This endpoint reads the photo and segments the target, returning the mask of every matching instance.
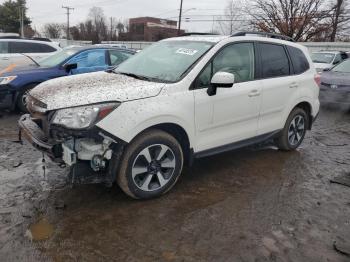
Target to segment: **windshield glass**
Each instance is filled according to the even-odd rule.
[[[350,73],[350,60],[348,60],[350,59],[346,60],[333,68],[331,71],[336,72],[346,73]]]
[[[75,49],[69,48],[71,49],[65,49],[58,52],[57,53],[38,61],[38,64],[42,67],[53,67],[58,65],[64,61],[69,57],[78,52],[79,50],[80,49]]]
[[[117,73],[131,74],[135,76],[146,78],[154,81],[165,82],[177,82],[188,69],[205,53],[213,46],[213,43],[194,41],[181,41],[175,40],[173,41],[163,41],[152,45],[131,58],[122,63],[115,71]]]
[[[335,54],[329,53],[312,53],[311,56],[313,62],[316,63],[323,63],[330,64],[334,60]]]

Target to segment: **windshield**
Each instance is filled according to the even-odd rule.
[[[335,54],[329,53],[312,53],[311,56],[313,62],[316,63],[323,63],[330,64],[334,60]]]
[[[346,60],[333,68],[331,71],[336,72],[346,73],[350,73],[350,60],[348,60],[350,59]]]
[[[58,65],[64,61],[71,56],[79,51],[79,49],[75,49],[69,48],[71,49],[65,49],[58,52],[57,53],[38,61],[38,64],[42,67],[53,67]]]
[[[194,41],[181,41],[176,40],[172,41],[164,41],[154,44],[121,64],[115,71],[117,73],[122,73],[144,78],[154,81],[163,82],[177,82],[194,63],[213,46],[213,43]]]

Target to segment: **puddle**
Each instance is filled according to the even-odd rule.
[[[26,235],[32,240],[35,241],[39,241],[49,239],[52,235],[54,231],[54,229],[52,225],[50,224],[46,218],[43,218],[36,223],[31,225],[27,231]]]

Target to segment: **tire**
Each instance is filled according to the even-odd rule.
[[[176,183],[182,171],[184,159],[182,149],[178,141],[172,135],[160,130],[155,129],[144,132],[137,137],[125,148],[120,165],[119,171],[117,175],[117,183],[124,192],[131,197],[137,199],[148,199],[158,197],[169,191]]]
[[[16,107],[17,105],[18,110],[24,113],[28,113],[28,111],[26,107],[25,98],[30,90],[34,88],[37,85],[31,85],[26,87],[18,93],[16,103]]]
[[[277,147],[281,150],[285,151],[289,151],[294,150],[299,147],[303,140],[305,136],[307,128],[309,125],[309,118],[307,114],[303,109],[299,108],[295,108],[290,114],[287,120],[280,136],[276,141]]]

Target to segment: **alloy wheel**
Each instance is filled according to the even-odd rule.
[[[301,141],[305,133],[305,118],[301,115],[296,115],[291,122],[288,129],[288,141],[290,145],[295,146]]]
[[[158,190],[164,187],[171,179],[175,171],[176,161],[174,152],[167,146],[163,144],[154,144],[156,145],[151,145],[143,149],[136,157],[132,167],[132,177],[133,181],[138,188],[144,191],[153,191]]]

